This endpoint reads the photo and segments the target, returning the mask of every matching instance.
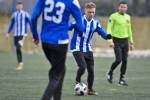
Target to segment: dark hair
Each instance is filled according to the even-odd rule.
[[[19,2],[16,4],[19,5],[23,3]]]
[[[127,4],[127,3],[123,1],[119,3],[119,7],[121,4]]]

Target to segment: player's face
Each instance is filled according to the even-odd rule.
[[[127,10],[127,4],[120,4],[120,6],[118,6],[118,9],[120,14],[124,14]]]
[[[16,6],[17,10],[17,11],[21,11],[23,9],[23,5],[21,4],[17,4],[17,8]]]
[[[87,20],[90,21],[95,15],[95,10],[97,9],[93,8],[85,8],[85,15]]]

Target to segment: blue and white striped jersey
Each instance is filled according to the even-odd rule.
[[[78,0],[38,0],[34,9],[31,20],[32,26],[33,37],[35,40],[39,38],[37,30],[37,19],[40,15],[42,12],[42,28],[40,36],[42,42],[52,44],[68,44],[69,40],[68,31],[68,27],[70,15],[71,13],[77,22],[75,23],[79,23],[75,26],[78,28],[79,34],[81,37],[83,33],[82,16],[82,15],[80,7]]]
[[[8,30],[9,35],[15,23],[15,27],[14,34],[12,35],[17,36],[27,36],[27,23],[29,23],[30,27],[31,30],[31,22],[29,13],[23,10],[22,10],[19,12],[17,11],[12,14],[11,22]]]
[[[100,35],[101,35],[103,39],[107,39],[107,34],[103,29],[100,23],[97,19],[93,18],[91,21],[87,21],[85,15],[82,17],[82,21],[84,25],[85,37],[79,37],[78,34],[78,30],[76,30],[75,24],[76,26],[76,22],[74,19],[69,25],[69,30],[72,30],[74,27],[74,32],[72,37],[70,45],[70,49],[72,52],[76,51],[87,52],[92,51],[91,44],[90,45],[90,40],[91,40],[94,33],[95,32],[96,32]]]

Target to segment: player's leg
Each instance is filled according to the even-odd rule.
[[[21,70],[23,67],[22,54],[21,48],[23,45],[23,44],[25,37],[23,36],[15,36],[14,38],[14,42],[16,49],[16,54],[18,62],[18,67],[17,65],[16,70]]]
[[[88,95],[98,95],[98,93],[96,93],[93,89],[94,75],[94,61],[93,52],[88,52],[84,53],[85,54],[85,55],[84,54],[85,58],[87,65],[88,77],[87,75],[88,89]]]
[[[113,72],[120,63],[121,63],[122,59],[122,51],[120,41],[120,39],[114,38],[113,41],[115,45],[114,50],[116,60],[113,62],[110,68],[110,70],[106,73],[107,77],[109,83],[113,83],[112,78],[113,80]]]
[[[84,55],[83,56],[83,52],[78,51],[75,51],[74,53],[73,51],[73,55],[76,62],[78,66],[78,68],[76,76],[76,83],[79,83],[77,82],[81,83],[81,78],[84,73],[86,68],[87,68],[87,66]]]
[[[54,94],[54,100],[60,100],[61,99],[62,89],[63,82],[66,70],[65,68],[64,71],[62,71],[59,82],[58,86]]]
[[[116,60],[112,63],[110,70],[110,73],[114,73],[113,72],[116,68],[121,62],[122,58],[121,47],[119,46],[115,46],[114,48],[115,56]]]
[[[92,89],[93,85],[94,77],[94,60],[93,53],[91,52],[86,52],[85,55],[85,59],[86,61],[88,74],[87,79],[88,85],[88,89]]]
[[[55,59],[57,60],[54,59],[51,61],[56,60],[54,61],[57,63],[54,63],[54,64],[56,67],[57,65],[55,65],[56,64],[60,63],[59,66],[58,66],[59,68],[62,67],[60,70],[62,70],[60,75],[59,78],[59,82],[54,94],[54,100],[61,100],[61,94],[62,90],[63,82],[65,76],[66,68],[65,64],[67,51],[68,47],[68,44],[63,44],[65,45],[60,45],[62,46],[58,49],[58,53],[61,49],[61,53],[59,54],[56,52],[58,55],[57,54],[58,59]],[[55,55],[54,56],[55,58]],[[60,59],[60,62],[59,61]]]
[[[124,80],[125,73],[126,73],[127,64],[128,50],[129,52],[128,40],[126,39],[125,38],[124,43],[122,46],[123,47],[122,50],[122,64],[120,70],[120,75],[119,84],[123,83],[122,84],[122,85],[126,85],[127,87],[127,84]],[[122,81],[122,82],[121,83],[121,81]]]
[[[52,67],[51,68],[49,71],[49,82],[44,94],[43,95],[42,100],[48,100],[52,98],[52,96],[54,96],[54,100],[60,100],[61,98],[61,93],[64,77],[66,68],[65,65],[66,56],[68,45],[68,44],[55,45],[44,43],[42,43],[42,47],[44,51],[46,57],[49,61],[50,62]]]

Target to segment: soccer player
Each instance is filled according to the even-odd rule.
[[[107,31],[108,33],[112,34],[113,39],[108,41],[110,42],[109,46],[114,48],[114,51],[116,59],[112,64],[109,71],[106,73],[107,77],[109,83],[113,83],[112,78],[113,80],[113,72],[118,65],[122,62],[122,64],[120,70],[120,76],[119,80],[118,85],[128,86],[129,85],[125,82],[124,77],[126,72],[127,64],[127,60],[129,48],[128,41],[129,39],[130,45],[130,50],[132,51],[134,47],[131,28],[131,19],[129,15],[127,14],[126,13],[128,6],[127,8],[127,3],[125,2],[120,2],[118,8],[119,11],[112,14],[111,15],[108,22]]]
[[[15,28],[13,36],[14,36],[14,44],[16,49],[16,53],[18,62],[18,66],[14,69],[19,70],[21,70],[23,68],[22,53],[21,48],[23,45],[25,38],[27,35],[27,23],[29,23],[31,29],[31,22],[29,13],[23,10],[23,4],[20,2],[18,2],[16,7],[17,11],[12,14],[11,22],[9,27],[8,32],[6,35],[6,39],[8,39],[10,37],[10,33],[12,29],[14,24],[15,24]]]
[[[40,36],[42,44],[42,47],[46,57],[50,63],[51,64],[51,68],[49,71],[49,82],[44,94],[43,95],[42,100],[49,100],[53,97],[54,100],[61,100],[61,94],[63,82],[66,70],[65,62],[66,58],[66,54],[68,49],[68,44],[69,40],[68,33],[68,28],[69,18],[70,14],[72,14],[76,21],[76,27],[79,33],[77,34],[81,37],[83,36],[83,32],[82,17],[80,6],[78,0],[38,0],[34,8],[34,9],[31,20],[32,24],[32,29],[33,33],[34,43],[37,44],[39,43],[39,37],[37,31],[37,19],[40,15],[42,12],[42,28]]]
[[[94,33],[95,32],[96,32],[104,39],[111,39],[111,35],[106,33],[103,29],[100,22],[97,19],[93,18],[95,14],[96,9],[96,5],[92,2],[88,2],[90,3],[85,4],[85,15],[82,16],[82,20],[84,25],[85,34],[84,37],[79,37],[78,32],[78,30],[76,28],[77,23],[76,20],[74,20],[70,23],[69,27],[69,31],[70,30],[74,29],[74,32],[71,41],[70,48],[77,64],[78,66],[78,68],[76,76],[76,83],[81,83],[81,78],[87,68],[88,74],[87,80],[88,84],[88,95],[97,95],[99,94],[95,92],[92,87],[93,87],[94,77],[94,59],[92,49],[90,43],[90,41]]]

